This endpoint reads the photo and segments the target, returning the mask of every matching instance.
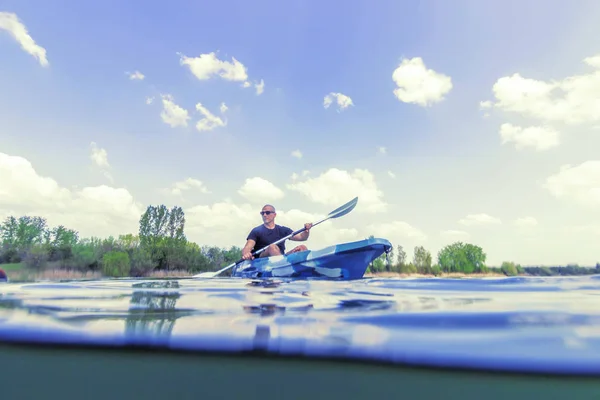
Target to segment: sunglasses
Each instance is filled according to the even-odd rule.
[[[269,215],[273,213],[273,214],[276,212],[272,211],[261,211],[260,214],[263,215]]]

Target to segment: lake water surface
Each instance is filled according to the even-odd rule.
[[[254,281],[228,278],[194,280],[189,278],[142,280],[131,279],[0,284],[0,340],[124,345],[141,344],[193,351],[199,349],[234,351],[261,349],[275,353],[344,357],[437,366],[487,368],[502,370],[600,374],[600,276],[577,277],[527,277],[468,279],[414,279],[368,278],[357,281],[291,280]]]

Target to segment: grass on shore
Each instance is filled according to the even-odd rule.
[[[76,270],[56,269],[48,269],[40,271],[34,271],[26,269],[21,263],[16,263],[12,264],[2,264],[0,266],[8,275],[11,282],[57,281],[68,280],[92,280],[105,278],[101,273],[96,271],[84,272]],[[366,273],[363,277],[392,278],[431,278],[436,277],[432,274],[409,274],[393,272],[379,272],[377,273]],[[173,270],[171,271],[154,271],[148,274],[145,278],[188,277],[195,274],[185,270]],[[446,278],[471,278],[494,277],[504,277],[504,274],[491,272],[483,274],[443,273],[437,277]]]
[[[58,269],[50,269],[39,271],[34,271],[16,268],[10,269],[4,269],[4,265],[0,266],[7,274],[10,282],[25,282],[48,281],[81,280],[95,280],[108,278],[98,271],[92,271],[84,272],[76,270]],[[171,271],[156,271],[149,274],[144,278],[186,277],[192,276],[193,273],[183,270],[175,270]]]

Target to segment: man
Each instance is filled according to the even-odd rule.
[[[287,227],[275,224],[276,211],[272,205],[268,204],[262,207],[261,213],[263,224],[252,229],[247,238],[247,241],[242,250],[242,259],[247,260],[255,259],[251,252],[270,246],[258,255],[259,258],[293,253],[307,250],[306,245],[298,245],[286,254],[285,251],[285,240],[277,244],[271,244],[278,240],[291,234],[293,230]],[[309,236],[309,231],[313,223],[305,223],[306,230],[289,238],[289,240],[300,241],[306,241]]]

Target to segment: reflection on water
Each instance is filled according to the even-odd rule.
[[[133,283],[129,311],[125,324],[125,332],[127,336],[139,335],[152,335],[158,337],[168,337],[171,333],[176,320],[187,314],[184,312],[179,312],[176,308],[177,301],[181,296],[178,291],[179,287],[178,281],[156,281],[152,282],[143,282]]]
[[[600,371],[600,280],[598,276],[574,277],[479,279],[367,279],[349,282],[318,280],[168,279],[140,280],[124,279],[54,283],[0,284],[0,340],[13,340],[24,337],[28,340],[117,344],[141,344],[183,349],[215,349],[229,351],[265,351],[283,354],[331,355],[398,362],[555,371]]]

